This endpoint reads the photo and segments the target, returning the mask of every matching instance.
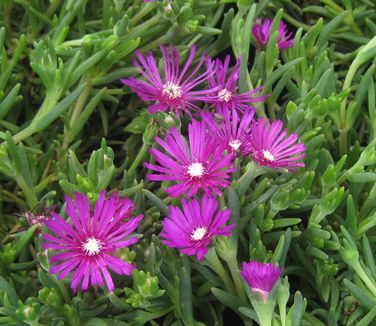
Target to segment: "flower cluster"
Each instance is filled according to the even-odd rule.
[[[206,57],[203,53],[199,62],[193,69],[189,70],[194,58],[196,51],[196,47],[192,46],[188,57],[184,65],[181,66],[181,58],[176,48],[171,45],[169,49],[162,45],[160,47],[164,61],[164,74],[160,74],[155,60],[151,52],[147,53],[145,58],[140,52],[136,51],[137,60],[134,61],[134,65],[140,69],[140,72],[144,79],[132,77],[128,79],[121,79],[122,83],[129,86],[142,100],[156,102],[147,108],[152,113],[169,110],[175,112],[178,117],[182,111],[191,116],[191,111],[197,112],[201,110],[195,103],[201,102],[213,104],[220,114],[232,108],[239,110],[254,109],[248,103],[258,102],[263,100],[266,96],[253,97],[254,93],[262,89],[261,87],[253,91],[241,94],[237,94],[237,87],[236,85],[239,74],[240,59],[227,80],[225,80],[229,66],[230,56],[227,57],[223,65],[220,60],[214,61]],[[207,80],[209,87],[205,89],[197,89],[197,87],[203,85]],[[205,68],[203,72],[199,73],[200,68]]]
[[[229,186],[230,175],[235,169],[232,162],[239,155],[248,156],[260,165],[275,168],[286,168],[291,171],[304,164],[298,161],[303,158],[304,144],[294,144],[298,137],[295,133],[287,137],[287,129],[281,132],[282,121],[271,122],[253,118],[256,110],[252,103],[263,101],[267,96],[254,96],[262,87],[240,94],[238,90],[239,71],[241,63],[241,57],[236,61],[235,66],[230,69],[230,55],[226,56],[223,62],[219,59],[213,60],[202,55],[196,66],[190,67],[193,63],[196,47],[192,47],[184,64],[181,64],[181,58],[176,48],[160,46],[164,63],[163,74],[159,71],[152,53],[147,53],[145,57],[138,52],[134,65],[138,67],[143,78],[132,77],[121,81],[136,92],[142,100],[156,102],[148,108],[151,113],[158,111],[172,111],[178,115],[184,113],[193,119],[188,126],[187,142],[178,128],[172,127],[170,131],[165,133],[165,138],[155,137],[156,142],[161,148],[150,148],[149,151],[156,163],[145,162],[144,166],[149,169],[148,180],[165,182],[168,186],[164,189],[170,197],[178,197],[183,195],[190,197],[204,193],[201,204],[210,202],[209,198],[215,202],[214,195],[221,196],[223,191]],[[197,254],[197,259],[202,259],[213,236],[219,233],[212,230],[200,208],[200,203],[196,198],[189,203],[182,199],[183,213],[179,208],[171,206],[168,217],[164,221],[161,236],[165,238],[165,243],[172,247],[179,248],[181,252],[192,255]],[[201,110],[197,102],[207,103],[215,112]],[[264,37],[271,29],[270,21],[262,30]],[[222,226],[228,219],[217,219],[222,223],[216,226]]]
[[[271,122],[262,118],[254,119],[256,109],[252,104],[266,99],[267,95],[255,96],[263,87],[248,92],[240,93],[238,87],[241,59],[230,69],[230,55],[226,56],[223,62],[219,59],[213,60],[202,54],[197,64],[193,66],[196,50],[195,45],[191,48],[183,65],[177,49],[171,45],[170,48],[160,45],[164,64],[160,70],[152,53],[144,55],[137,51],[134,64],[140,71],[141,77],[134,76],[120,81],[135,91],[141,99],[152,103],[148,108],[151,113],[159,111],[172,111],[178,116],[185,114],[191,119],[186,138],[177,127],[173,127],[162,137],[154,137],[159,148],[150,148],[149,152],[154,160],[143,164],[148,169],[147,180],[165,182],[168,186],[164,189],[170,197],[196,197],[189,201],[181,199],[181,207],[169,206],[169,214],[162,222],[163,229],[160,234],[165,244],[187,255],[196,255],[198,260],[204,259],[208,249],[218,235],[229,236],[235,224],[226,225],[232,215],[229,209],[218,210],[219,205],[216,196],[220,196],[229,187],[231,174],[235,169],[233,162],[238,155],[249,158],[262,166],[287,169],[295,172],[296,168],[305,166],[300,160],[304,158],[304,143],[296,143],[298,134],[287,135],[287,130],[282,130],[283,124],[279,120]],[[50,272],[62,279],[72,273],[71,288],[86,290],[89,285],[106,285],[111,292],[115,287],[108,270],[112,269],[115,273],[129,275],[135,267],[116,257],[116,250],[136,243],[139,237],[130,235],[137,227],[143,216],[131,217],[135,207],[130,199],[121,199],[115,192],[106,199],[104,189],[92,210],[87,195],[76,193],[73,200],[66,196],[66,209],[69,220],[65,220],[52,210],[51,217],[42,220],[49,232],[42,235],[47,242],[43,244],[44,248],[62,251],[52,255]],[[252,262],[243,264],[242,274],[252,289],[266,298],[282,271],[273,265]],[[263,23],[256,23],[252,30],[259,44],[268,42],[272,23],[268,19]],[[293,42],[286,33],[286,25],[280,23],[278,44],[281,49],[291,46]],[[207,104],[208,111],[200,109],[199,102]]]

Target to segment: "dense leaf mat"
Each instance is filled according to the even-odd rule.
[[[0,4],[0,325],[128,325],[135,326],[224,325],[299,326],[372,325],[376,323],[376,265],[374,261],[376,213],[376,109],[375,105],[376,3],[371,0],[237,0],[173,0],[169,1],[113,0],[2,0]]]

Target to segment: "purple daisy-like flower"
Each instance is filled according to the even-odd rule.
[[[139,61],[134,60],[134,65],[139,68],[142,75],[146,80],[142,80],[131,77],[127,80],[121,78],[121,82],[129,86],[132,90],[136,92],[141,99],[145,101],[155,101],[158,102],[148,107],[149,111],[154,114],[159,110],[162,111],[170,110],[175,112],[179,117],[179,112],[183,111],[190,115],[190,110],[199,110],[199,107],[192,103],[195,101],[205,101],[207,94],[214,91],[210,89],[198,90],[192,90],[207,80],[209,76],[213,73],[212,67],[208,66],[204,73],[198,74],[200,68],[206,59],[203,53],[200,61],[192,71],[188,72],[190,66],[195,56],[196,46],[192,45],[187,61],[181,70],[180,56],[177,49],[171,45],[169,49],[162,45],[160,46],[164,60],[164,77],[160,75],[156,62],[151,52],[147,52],[145,59],[138,50],[136,54]]]
[[[244,154],[251,154],[251,159],[262,166],[267,166],[275,169],[282,168],[286,168],[290,171],[295,172],[297,167],[305,167],[304,163],[298,161],[304,158],[305,145],[302,143],[294,144],[294,142],[298,140],[298,136],[295,132],[286,137],[288,130],[286,129],[281,132],[283,126],[283,122],[279,120],[270,123],[269,119],[265,120],[260,118],[252,121],[251,126],[250,135],[247,139],[244,145]]]
[[[248,283],[252,291],[257,293],[261,296],[264,301],[266,301],[272,289],[278,280],[283,271],[280,267],[271,263],[262,263],[255,261],[250,261],[249,263],[243,262],[242,265],[243,269],[240,273]]]
[[[252,27],[252,33],[255,37],[258,43],[258,46],[261,47],[263,43],[268,44],[271,31],[273,22],[267,18],[263,22],[261,18],[256,20],[256,24]],[[277,44],[280,50],[288,48],[294,45],[294,39],[291,39],[292,33],[288,33],[287,27],[285,23],[281,21],[278,27],[278,37]]]
[[[235,109],[239,111],[250,110],[254,110],[256,109],[248,104],[250,103],[259,102],[265,99],[268,96],[260,96],[256,97],[253,95],[264,87],[260,87],[252,91],[239,94],[237,92],[238,89],[237,84],[239,76],[240,59],[238,59],[235,66],[227,78],[229,68],[230,56],[227,54],[224,63],[218,59],[215,60],[215,74],[211,75],[208,80],[209,86],[213,89],[217,90],[206,97],[206,102],[211,103],[217,110],[219,114],[223,114],[228,111]],[[208,70],[212,66],[214,61],[207,59]]]
[[[169,216],[163,220],[163,230],[160,234],[161,237],[166,238],[162,242],[171,247],[175,248],[179,248],[180,252],[189,255],[197,255],[197,260],[202,260],[207,252],[207,248],[211,243],[212,239],[217,235],[230,236],[230,231],[236,224],[224,226],[231,216],[231,212],[229,209],[217,211],[218,204],[217,199],[205,193],[201,201],[194,199],[189,202],[182,199],[182,211],[179,207],[169,206]]]
[[[249,110],[244,112],[241,117],[234,109],[231,111],[226,111],[223,115],[219,125],[218,125],[213,114],[209,112],[203,112],[202,115],[203,119],[210,129],[215,135],[218,139],[219,142],[226,144],[228,151],[237,153],[236,152],[242,149],[242,146],[245,142],[250,132],[250,126],[252,119],[254,115],[254,110]]]
[[[120,199],[116,194],[112,194],[109,199],[105,199],[105,191],[102,191],[92,213],[90,208],[90,204],[86,194],[75,193],[74,200],[66,195],[66,210],[72,224],[63,219],[55,212],[51,212],[52,218],[44,220],[45,226],[56,235],[45,234],[41,236],[49,242],[43,244],[43,247],[63,251],[50,257],[50,264],[55,265],[50,268],[51,274],[58,274],[60,281],[73,271],[71,287],[75,292],[79,287],[85,291],[90,284],[103,286],[105,282],[111,292],[114,288],[114,284],[107,268],[112,269],[115,273],[129,275],[135,267],[111,255],[116,249],[128,246],[138,241],[137,237],[128,237],[137,227],[143,216],[140,215],[134,218],[129,218],[131,207],[131,201]],[[123,222],[123,218],[128,218],[127,222]]]
[[[155,165],[144,162],[144,165],[148,168],[162,174],[148,174],[147,179],[155,181],[165,181],[170,180],[177,181],[179,183],[164,190],[169,193],[169,197],[176,197],[181,195],[186,192],[188,197],[195,195],[199,189],[203,189],[207,193],[215,193],[221,195],[219,188],[229,186],[229,173],[235,170],[231,162],[234,157],[232,154],[224,154],[226,144],[222,144],[218,143],[215,137],[208,133],[206,125],[195,120],[193,120],[188,127],[189,144],[186,144],[182,136],[176,127],[171,128],[170,133],[166,133],[166,142],[158,137],[155,137],[156,142],[171,156],[169,156],[152,147],[149,151],[160,165]]]

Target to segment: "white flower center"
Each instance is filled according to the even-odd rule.
[[[182,91],[181,87],[171,82],[168,82],[162,86],[162,94],[167,96],[170,99],[174,99],[178,98],[182,96]]]
[[[99,254],[102,247],[101,241],[95,238],[91,237],[92,238],[88,238],[85,243],[82,244],[82,247],[88,256]]]
[[[198,162],[195,162],[190,164],[187,169],[187,173],[192,177],[202,177],[205,171],[205,170],[202,164]]]
[[[236,139],[235,140],[231,140],[229,143],[229,147],[230,145],[234,150],[238,150],[240,146],[243,143],[240,140]]]
[[[232,93],[228,90],[225,88],[219,91],[217,95],[220,101],[225,102],[226,102],[230,101],[232,97]]]
[[[205,235],[207,231],[207,228],[205,227],[200,227],[196,229],[192,232],[191,237],[194,240],[201,240]]]
[[[274,156],[271,152],[267,150],[263,150],[262,152],[265,159],[272,162],[273,161],[275,161],[275,157]]]

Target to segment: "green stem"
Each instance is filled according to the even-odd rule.
[[[205,258],[209,263],[211,267],[223,281],[228,292],[233,295],[234,295],[235,297],[236,293],[233,282],[232,282],[231,278],[226,270],[223,266],[218,257],[215,251],[215,248],[210,248],[206,255],[205,254]]]
[[[30,208],[31,208],[35,207],[38,202],[35,192],[33,187],[31,190],[22,177],[17,176],[15,179],[17,183],[21,188],[28,204]]]
[[[236,190],[236,191],[239,196],[244,195],[244,194],[249,187],[249,186],[253,179],[262,174],[265,172],[262,168],[260,168],[258,164],[252,161],[243,175],[237,180],[232,183],[231,187]]]
[[[376,287],[364,271],[359,262],[358,260],[353,266],[352,266],[355,271],[363,281],[375,297],[376,295]]]
[[[137,25],[137,22],[147,15],[148,14],[154,9],[156,5],[152,2],[151,2],[142,7],[132,19],[132,23],[135,25]]]
[[[34,132],[34,131],[30,124],[29,126],[24,129],[16,134],[17,135],[14,135],[13,139],[16,144],[19,142],[32,135]]]
[[[272,318],[274,310],[274,305],[268,302],[264,303],[258,302],[253,304],[253,306],[257,314],[260,324],[260,326],[271,326],[272,322]]]
[[[371,189],[368,193],[368,197],[367,198],[360,209],[358,216],[358,221],[362,221],[373,207],[374,202],[376,199],[376,184],[374,184]]]
[[[58,280],[57,279],[57,283],[60,290],[63,296],[66,303],[69,304],[71,303],[70,295],[69,294],[65,284],[64,281]]]
[[[6,190],[7,189],[1,189],[0,187],[0,194],[2,197],[3,202],[8,202],[15,203],[19,206],[22,207],[26,207],[27,203],[23,200],[11,192]],[[4,215],[2,215],[2,218],[4,218]]]
[[[56,11],[60,5],[61,4],[61,0],[56,0],[52,2],[45,13],[45,14],[47,17],[51,17]]]
[[[326,4],[333,9],[339,13],[342,13],[344,11],[343,8],[342,8],[335,3],[331,0],[319,0],[322,2]]]
[[[135,39],[143,34],[143,32],[150,30],[152,27],[160,22],[161,14],[159,13],[155,15],[155,16],[143,23],[134,28],[128,33],[127,38],[128,39]]]
[[[132,177],[134,173],[137,168],[144,160],[146,154],[154,138],[155,134],[155,129],[152,127],[149,131],[149,133],[146,138],[141,149],[137,155],[134,161],[130,167],[127,172],[130,177]]]
[[[59,95],[53,90],[50,91],[47,91],[47,94],[40,108],[30,124],[30,125],[25,128],[12,137],[14,138],[13,139],[16,144],[34,134],[34,133],[40,131],[34,126],[38,125],[38,122],[43,119],[46,115],[54,109],[58,101],[59,97]]]
[[[89,82],[81,94],[78,99],[75,107],[70,120],[70,126],[73,125],[76,120],[79,116],[90,94],[92,87],[92,86]]]
[[[146,210],[144,215],[147,216],[151,215],[156,212],[160,211],[160,209],[156,206],[151,207],[150,209]],[[171,203],[174,199],[173,197],[168,197],[164,199],[163,200],[163,201],[166,205]],[[126,197],[128,196],[123,196]],[[130,187],[129,189],[131,189]]]
[[[138,50],[141,52],[143,52],[150,51],[151,49],[155,49],[159,44],[164,44],[169,41],[173,40],[179,33],[179,29],[175,26],[172,26],[165,34],[165,35],[160,37],[154,41],[150,42]]]
[[[140,183],[134,186],[127,189],[122,190],[118,193],[120,197],[128,197],[132,196],[136,193],[140,191],[140,190],[144,188],[144,185],[142,181]]]
[[[365,45],[361,47],[352,63],[351,64],[346,75],[343,85],[342,90],[346,90],[350,89],[351,83],[359,67],[367,61],[374,58],[375,51],[376,45],[376,35]],[[346,118],[347,100],[347,95],[341,103],[340,112],[340,120],[339,124],[340,138],[340,147],[341,155],[347,152],[347,146],[346,142],[347,132]]]
[[[283,18],[290,23],[290,24],[299,28],[301,28],[305,31],[307,31],[312,27],[310,26],[298,21],[291,16],[284,12],[283,14]]]
[[[60,93],[56,88],[56,86],[52,85],[51,87],[47,89],[46,97],[45,98],[40,108],[34,118],[31,124],[31,125],[35,124],[40,120],[41,120],[50,112],[54,109],[58,102],[61,95],[58,93]]]
[[[148,149],[150,145],[148,142],[148,144],[144,143],[141,149],[135,159],[131,166],[128,170],[128,175],[131,176],[144,159],[145,156]]]
[[[351,16],[350,15],[347,21],[348,23],[352,28],[355,33],[360,36],[364,36],[363,32],[361,30],[354,20],[352,13]]]
[[[89,96],[92,89],[92,84],[88,83],[79,97],[73,110],[69,124],[70,129],[71,128],[79,117],[87,101]],[[65,150],[68,148],[70,142],[68,138],[69,138],[69,130],[66,130],[65,132],[63,144],[62,148]]]
[[[339,129],[340,139],[339,137],[339,142],[340,152],[341,156],[347,153],[347,131],[344,127],[343,129]]]
[[[349,11],[348,12],[346,16],[345,21],[351,26],[353,30],[357,35],[362,36],[364,35],[358,25],[355,23],[351,8],[345,8]],[[339,13],[340,13],[344,12],[344,9],[339,6],[331,0],[322,0],[320,1],[326,4],[333,9]]]
[[[273,121],[276,120],[276,116],[274,106],[274,104],[271,100],[270,102],[272,103],[269,103],[268,108],[269,115],[271,120]]]
[[[244,290],[243,284],[241,280],[238,267],[238,263],[236,257],[237,256],[232,255],[227,257],[226,262],[229,267],[232,278],[234,282],[237,295],[242,301],[246,303],[248,301]]]
[[[40,192],[46,188],[48,184],[57,180],[59,180],[58,179],[57,175],[53,174],[51,174],[44,178],[42,178],[41,182],[37,185],[34,188],[35,192],[39,193]]]
[[[11,35],[11,10],[13,6],[12,2],[10,2],[4,1],[3,6],[3,21],[8,33],[8,35]]]

